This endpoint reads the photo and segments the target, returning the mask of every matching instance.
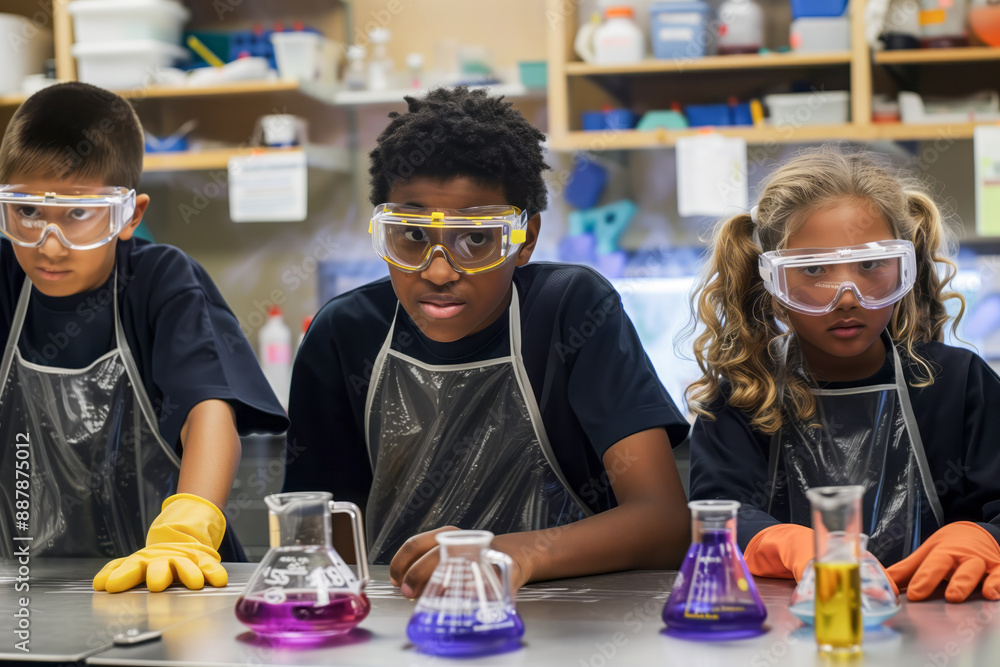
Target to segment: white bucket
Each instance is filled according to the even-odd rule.
[[[121,41],[117,42],[73,44],[72,53],[78,64],[78,77],[80,81],[112,90],[132,89],[156,83],[156,71],[160,68],[171,66],[177,61],[188,57],[187,50],[177,45],[154,41]]]
[[[188,10],[180,4],[171,0],[87,0],[83,2],[76,0],[68,4],[68,10],[73,18],[75,43],[81,43],[144,40],[151,40],[180,45],[182,28],[189,16]]]
[[[43,73],[46,59],[53,57],[53,42],[51,29],[47,27],[37,27],[26,17],[13,14],[0,13],[0,79],[0,95],[20,92],[23,80],[27,75]]]

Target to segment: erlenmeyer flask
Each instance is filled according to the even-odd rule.
[[[692,542],[663,611],[663,618],[669,634],[683,638],[716,640],[748,637],[762,634],[767,611],[736,542],[736,515],[740,502],[724,500],[702,500],[688,503],[692,513]]]
[[[264,498],[269,510],[271,548],[258,567],[238,600],[235,609],[238,619],[260,635],[284,641],[315,641],[350,631],[368,615],[371,605],[362,590],[369,580],[363,525],[359,508],[351,502],[332,502],[332,494],[324,492],[275,493]],[[331,545],[331,513],[346,513],[351,516],[356,555],[359,573],[357,578]]]
[[[435,536],[440,548],[440,561],[419,599],[407,629],[409,639],[424,652],[440,655],[481,655],[512,650],[519,647],[525,629],[512,601],[510,578],[511,558],[505,554],[489,549],[494,536],[490,531],[447,531]],[[494,565],[500,570],[500,579],[495,575]]]

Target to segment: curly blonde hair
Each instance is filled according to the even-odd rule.
[[[960,300],[960,309],[951,327],[954,332],[966,306],[960,294],[944,291],[957,270],[948,256],[954,249],[954,237],[943,222],[939,208],[915,181],[893,174],[867,153],[823,148],[804,152],[779,168],[766,180],[758,202],[755,222],[747,213],[720,222],[714,230],[711,257],[691,299],[696,325],[704,325],[694,342],[694,355],[703,376],[688,387],[686,394],[690,407],[699,415],[711,419],[710,405],[721,395],[720,387],[725,383],[728,403],[751,416],[750,426],[765,433],[774,433],[782,426],[782,390],[788,401],[788,412],[804,422],[816,414],[816,401],[810,389],[810,378],[791,371],[794,365],[778,367],[776,351],[787,334],[780,325],[781,308],[766,290],[757,269],[760,253],[785,248],[789,238],[815,211],[846,202],[854,202],[868,207],[888,223],[895,237],[911,241],[916,251],[917,275],[914,287],[895,307],[887,330],[917,369],[913,386],[927,386],[934,381],[934,368],[915,350],[919,343],[942,340],[944,328],[950,318],[943,302],[953,298]]]

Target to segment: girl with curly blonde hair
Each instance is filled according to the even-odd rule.
[[[693,301],[700,330],[693,349],[703,375],[686,392],[698,419],[692,434],[691,498],[733,498],[742,502],[738,540],[753,575],[799,579],[814,552],[807,489],[817,486],[864,485],[864,529],[870,535],[869,548],[911,600],[925,599],[942,580],[949,579],[946,598],[961,602],[982,582],[985,597],[1000,598],[1000,379],[977,354],[941,342],[949,319],[945,301],[959,301],[953,331],[965,308],[961,295],[946,291],[956,267],[947,257],[954,244],[936,204],[916,183],[884,167],[872,155],[825,148],[801,154],[773,172],[752,211],[721,222],[714,233],[711,256]]]

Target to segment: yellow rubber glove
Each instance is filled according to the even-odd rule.
[[[982,583],[982,594],[985,599],[994,600],[1000,599],[1000,547],[992,535],[980,525],[971,522],[959,521],[944,526],[931,535],[921,546],[908,557],[889,567],[887,571],[899,587],[907,589],[907,598],[911,601],[921,601],[930,595],[944,579],[949,581],[945,591],[946,601],[955,603],[964,601]]]
[[[188,588],[194,590],[201,589],[206,581],[212,586],[221,587],[228,583],[228,576],[217,550],[224,536],[226,524],[225,516],[214,504],[198,496],[190,494],[176,494],[163,501],[160,515],[154,520],[147,534],[146,547],[127,557],[111,561],[94,577],[93,586],[97,591],[119,592],[127,590],[145,581],[149,590],[155,592],[165,590],[176,578]]]

